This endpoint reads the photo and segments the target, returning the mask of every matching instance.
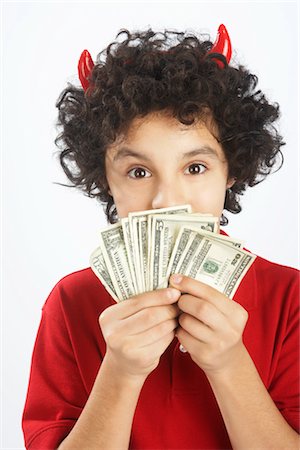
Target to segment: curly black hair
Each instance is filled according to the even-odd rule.
[[[271,104],[260,90],[256,89],[258,78],[242,66],[228,65],[224,56],[219,54],[207,54],[213,44],[207,36],[184,32],[171,31],[157,32],[150,29],[131,33],[127,30],[121,30],[111,44],[99,54],[90,78],[90,86],[86,91],[69,83],[58,98],[56,105],[59,111],[57,125],[60,130],[55,142],[59,150],[60,163],[72,186],[79,188],[90,197],[95,197],[103,204],[109,223],[117,222],[117,212],[107,184],[105,169],[105,150],[121,135],[126,134],[134,118],[143,117],[154,111],[167,111],[184,125],[192,125],[195,120],[209,111],[218,130],[218,139],[222,146],[228,163],[230,178],[236,178],[236,183],[226,193],[224,208],[233,213],[241,212],[240,197],[248,186],[254,186],[263,180],[273,169],[278,170],[284,161],[280,147],[285,144],[273,124],[279,117],[279,107],[277,103]],[[216,63],[217,58],[223,63],[223,69]],[[223,215],[223,224],[229,222]]]

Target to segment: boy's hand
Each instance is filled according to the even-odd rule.
[[[201,282],[182,275],[182,279],[178,284],[175,280],[177,276],[171,276],[169,285],[181,290],[182,294],[178,302],[178,306],[182,312],[178,320],[180,325],[175,333],[178,339],[183,346],[197,365],[204,370],[207,375],[225,371],[229,368],[233,368],[238,362],[241,352],[246,352],[242,339],[243,332],[248,318],[248,314],[244,308],[238,303],[233,301],[215,289]]]
[[[106,360],[114,370],[129,378],[136,377],[144,379],[157,367],[160,357],[175,337],[175,330],[178,325],[177,318],[180,312],[177,303],[180,294],[179,290],[172,288],[167,288],[137,295],[129,299],[111,306],[102,312],[99,318],[100,327],[107,345]]]

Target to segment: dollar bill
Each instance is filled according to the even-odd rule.
[[[116,292],[107,266],[100,246],[92,252],[90,259],[90,265],[95,274],[101,281],[103,285],[115,301],[118,301],[118,297]]]
[[[140,263],[142,283],[143,288],[143,292],[147,291],[148,277],[148,245],[147,224],[148,222],[147,217],[142,216],[138,220],[139,225],[140,253]]]
[[[159,214],[150,216],[151,222],[149,226],[150,231],[149,244],[151,250],[148,265],[149,280],[148,289],[151,290],[157,289],[163,282],[166,278],[167,269],[171,253],[180,228],[187,225],[195,226],[198,229],[208,230],[212,233],[216,233],[218,228],[219,219],[216,217],[212,217],[196,215],[184,215],[178,214],[168,215],[170,214],[162,215]]]
[[[124,300],[135,295],[134,287],[132,282],[124,239],[123,230],[120,222],[102,230],[100,234],[100,247],[116,293],[119,299],[120,300]]]
[[[242,249],[242,241],[220,234],[218,218],[208,214],[192,213],[190,205],[183,205],[174,207],[152,210],[133,212],[116,224],[103,229],[100,234],[100,245],[92,254],[90,258],[91,267],[111,296],[117,301],[122,301],[140,293],[168,286],[169,276],[173,273],[181,273],[209,284],[232,298],[243,277],[255,259],[254,255]]]
[[[173,273],[180,273],[205,283],[213,287],[223,293],[230,298],[232,298],[246,273],[254,262],[256,256],[242,249],[212,239],[206,234],[183,227],[180,231],[176,240],[171,257],[167,275],[168,277]]]
[[[129,228],[131,237],[131,241],[133,248],[132,253],[133,251],[133,262],[135,270],[136,278],[136,293],[140,293],[144,292],[144,289],[142,280],[142,276],[140,256],[140,248],[139,225],[139,217],[135,217],[133,216],[129,218]]]
[[[242,240],[221,234],[220,233],[212,232],[207,228],[202,228],[193,224],[189,224],[187,225],[183,224],[184,227],[191,230],[191,231],[200,232],[208,237],[213,240],[218,241],[224,244],[224,245],[228,245],[231,247],[243,248],[243,242]]]
[[[129,227],[133,249],[133,263],[135,268],[137,293],[141,293],[151,289],[149,286],[149,269],[148,271],[151,248],[149,241],[149,221],[148,219],[150,215],[158,214],[186,214],[191,213],[192,210],[190,205],[177,205],[179,206],[148,210],[128,213]]]
[[[137,274],[135,269],[135,265],[134,248],[132,241],[132,234],[131,236],[129,225],[129,221],[128,217],[126,218],[122,218],[121,220],[121,224],[123,231],[124,242],[126,250],[128,263],[131,276],[132,283],[134,288],[135,294],[139,293],[138,283],[137,278]]]
[[[181,227],[180,231],[178,234],[176,242],[176,252],[175,249],[175,244],[174,244],[167,268],[166,278],[160,283],[159,288],[166,287],[168,279],[171,273],[175,273],[175,269],[178,265],[180,259],[188,244],[196,234],[200,232],[199,229],[191,225]],[[242,248],[242,240],[236,239],[216,233],[212,233],[206,230],[202,229],[201,232],[201,236],[205,235],[211,240],[222,243],[231,247]]]

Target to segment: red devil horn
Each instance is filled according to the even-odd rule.
[[[214,44],[210,51],[208,51],[208,54],[215,53],[219,53],[223,55],[226,59],[228,64],[229,64],[231,58],[232,52],[232,50],[230,38],[225,26],[221,24],[218,29],[218,33]],[[222,69],[224,65],[220,60],[216,59],[215,60]]]
[[[89,77],[94,66],[94,63],[88,50],[84,50],[81,54],[78,64],[78,73],[80,81],[84,90],[86,91],[90,84]]]

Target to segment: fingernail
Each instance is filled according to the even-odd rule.
[[[183,276],[179,274],[174,274],[176,275],[172,275],[171,280],[172,282],[176,284],[180,284],[181,280],[182,282]]]
[[[167,294],[170,299],[177,299],[179,296],[180,292],[176,289],[172,288],[168,288],[167,293]]]

